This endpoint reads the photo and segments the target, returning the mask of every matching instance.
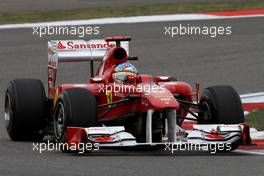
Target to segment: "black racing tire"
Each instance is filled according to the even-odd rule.
[[[47,98],[45,92],[45,90],[41,81],[36,79],[17,79],[10,82],[7,89],[5,93],[5,119],[7,132],[12,141],[40,141],[44,136],[45,125],[46,119],[46,102]]]
[[[240,97],[233,87],[225,85],[221,85],[223,86],[214,86],[206,88],[203,93],[200,99],[200,105],[202,110],[203,111],[198,114],[199,117],[198,122],[201,124],[235,124],[244,123],[245,121],[243,109]]]
[[[89,90],[80,88],[71,88],[63,91],[60,95],[56,104],[54,116],[53,127],[54,137],[56,141],[61,143],[65,143],[66,133],[66,128],[69,127],[91,127],[96,126],[98,121],[97,118],[96,114],[97,104],[96,100],[94,96]]]

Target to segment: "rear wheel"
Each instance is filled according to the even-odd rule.
[[[53,124],[54,136],[56,141],[65,143],[66,132],[66,128],[69,127],[89,127],[96,126],[97,122],[96,110],[97,108],[97,103],[95,98],[91,92],[85,89],[78,88],[75,88],[71,89],[67,89],[63,92],[61,94],[58,100],[56,105]]]
[[[45,124],[46,112],[46,98],[45,91],[43,85],[40,80],[32,79],[17,79],[10,82],[5,94],[5,106],[4,113],[7,132],[10,138],[15,141],[27,140],[28,141],[34,141],[41,140],[44,135]]]

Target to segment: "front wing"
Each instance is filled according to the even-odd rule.
[[[153,147],[173,145],[193,145],[206,146],[214,144],[221,144],[225,146],[241,145],[250,143],[249,129],[248,125],[244,124],[225,125],[221,124],[215,125],[194,125],[192,130],[185,130],[180,127],[176,124],[176,138],[175,142],[168,142],[167,136],[163,136],[161,142],[155,142],[141,143],[137,142],[135,137],[131,134],[125,131],[125,129],[123,126],[101,127],[80,128],[76,127],[67,127],[66,143],[69,145],[77,145],[81,143],[97,143],[99,148],[119,148],[126,147],[124,148],[143,147]]]

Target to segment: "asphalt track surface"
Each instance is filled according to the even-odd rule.
[[[131,55],[137,55],[141,59],[135,64],[141,73],[159,74],[167,74],[176,76],[179,80],[183,80],[191,83],[200,82],[204,87],[219,84],[229,84],[235,87],[240,94],[260,91],[264,91],[264,52],[263,48],[264,34],[264,17],[257,18],[231,19],[207,21],[189,21],[188,24],[209,26],[232,25],[232,36],[225,36],[213,39],[207,36],[185,36],[174,38],[170,38],[164,35],[164,26],[175,26],[180,23],[187,24],[187,22],[176,22],[108,25],[100,26],[101,32],[100,36],[92,36],[98,38],[108,35],[114,35],[118,34],[129,35],[133,37],[131,44]],[[58,151],[47,151],[41,154],[36,151],[32,151],[32,143],[11,142],[5,132],[3,116],[1,114],[0,129],[0,176],[7,176],[18,175],[22,176],[37,175],[115,175],[170,175],[199,175],[204,176],[219,175],[262,176],[264,172],[263,167],[264,157],[236,153],[212,155],[206,153],[188,152],[177,152],[173,155],[165,151],[120,151],[110,150],[84,155],[64,154]],[[40,38],[32,35],[32,29],[11,29],[9,30],[0,30],[0,92],[1,96],[0,109],[3,115],[3,97],[5,89],[9,81],[15,78],[40,78],[46,85],[47,75],[47,39],[65,38],[65,36],[56,36]],[[67,64],[60,67],[59,79],[65,82],[79,82],[87,80],[88,64]]]
[[[0,12],[10,12],[14,11],[33,10],[55,10],[64,9],[62,10],[69,9],[83,8],[94,7],[103,7],[119,5],[137,5],[159,3],[159,4],[166,3],[186,3],[205,2],[210,2],[210,0],[55,0],[57,1],[51,0],[0,0]],[[241,3],[241,1],[247,1],[245,0],[213,0],[216,2],[236,2]]]

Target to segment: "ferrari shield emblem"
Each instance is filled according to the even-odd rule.
[[[112,103],[112,92],[107,92],[107,103],[110,104]]]

